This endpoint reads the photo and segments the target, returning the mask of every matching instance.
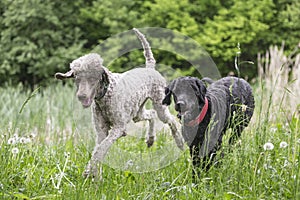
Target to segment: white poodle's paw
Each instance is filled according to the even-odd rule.
[[[154,143],[155,137],[154,136],[150,136],[147,140],[146,142],[148,147],[151,147]]]
[[[90,172],[87,168],[82,174],[83,177],[86,178],[90,177]]]
[[[97,167],[93,167],[89,164],[88,164],[85,170],[82,175],[85,178],[92,178],[94,180],[98,180],[96,181],[102,180],[102,176],[101,171],[102,171],[100,168],[100,173],[97,169]]]

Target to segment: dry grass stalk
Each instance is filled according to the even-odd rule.
[[[264,86],[264,91],[259,91],[264,93],[263,95],[262,104],[263,112],[270,107],[271,119],[275,119],[279,111],[284,113],[288,118],[292,117],[294,114],[298,114],[299,110],[300,100],[300,54],[298,50],[300,45],[300,42],[293,52],[288,55],[285,54],[284,49],[284,43],[281,47],[275,46],[271,46],[268,51],[264,55],[258,54],[258,75],[259,79]],[[268,102],[269,99],[272,102]]]

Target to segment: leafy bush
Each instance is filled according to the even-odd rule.
[[[76,13],[78,13],[78,6],[74,5],[72,1],[53,1],[45,3],[43,0],[23,0],[11,1],[5,0],[0,3],[3,9],[1,24],[0,53],[0,83],[7,81],[13,84],[20,82],[27,85],[33,85],[44,81],[52,77],[57,69],[64,69],[70,60],[82,54],[82,49],[84,42],[81,38],[82,34],[81,30],[76,26]]]

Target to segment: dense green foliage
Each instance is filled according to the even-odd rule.
[[[256,1],[230,0],[226,1],[216,0],[176,0],[172,2],[165,0],[132,1],[122,0],[91,0],[87,1],[79,0],[53,1],[30,0],[2,0],[0,7],[0,84],[7,82],[12,83],[22,82],[31,86],[52,78],[56,70],[66,70],[69,62],[80,55],[90,51],[99,43],[113,35],[126,31],[135,27],[160,27],[175,30],[194,39],[208,51],[222,73],[226,74],[230,71],[234,71],[233,65],[235,56],[238,51],[238,43],[242,51],[240,60],[249,60],[256,61],[256,53],[265,51],[270,45],[280,44],[284,41],[287,49],[291,51],[299,42],[300,22],[300,4],[298,0],[264,0]],[[189,69],[191,65],[178,56],[169,52],[154,50],[155,56],[158,62],[180,69],[183,74],[195,73]],[[142,54],[134,52],[125,55],[109,68],[113,71],[122,71],[129,68],[128,63],[142,63],[134,61]],[[256,76],[256,65],[242,66],[244,75],[252,77]]]

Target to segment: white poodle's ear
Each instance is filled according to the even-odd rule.
[[[59,72],[55,74],[55,78],[58,79],[62,80],[68,78],[74,78],[74,74],[73,70],[71,70],[65,73],[61,73]]]

